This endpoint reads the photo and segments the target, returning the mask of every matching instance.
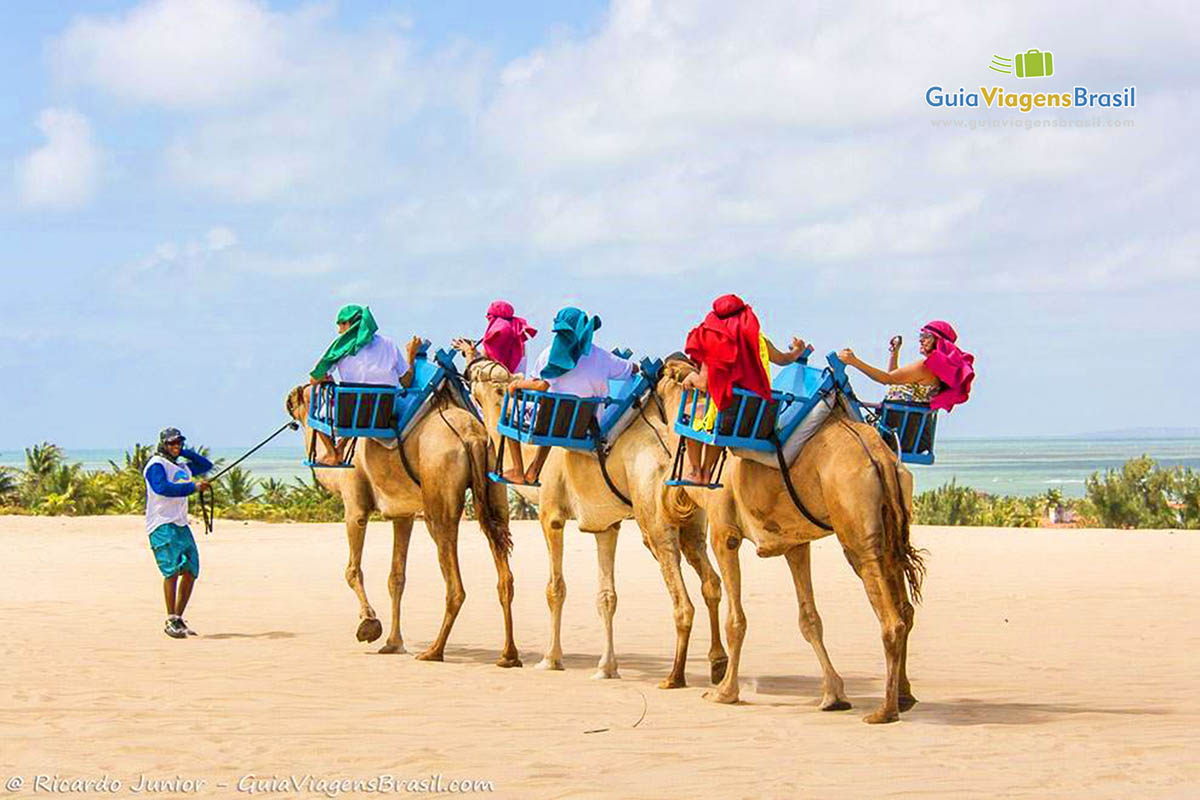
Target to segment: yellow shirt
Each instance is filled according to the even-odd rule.
[[[715,426],[718,411],[711,399],[706,397],[705,401],[707,405],[704,415],[696,415],[692,425],[694,431],[712,431]],[[770,364],[770,352],[766,337],[760,331],[759,338],[759,353],[764,369],[769,381],[771,373]]]

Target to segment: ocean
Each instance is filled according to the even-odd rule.
[[[916,480],[917,492],[935,488],[954,479],[958,483],[995,494],[1024,495],[1040,494],[1050,489],[1059,489],[1065,497],[1083,497],[1086,478],[1093,473],[1120,467],[1126,460],[1145,454],[1168,466],[1183,465],[1200,471],[1200,438],[1049,438],[957,439],[948,438],[937,442],[935,464],[930,466],[910,465]],[[297,477],[309,478],[310,470],[301,464],[302,454],[299,446],[264,447],[241,464],[257,478],[275,478],[289,481]],[[110,460],[123,464],[124,449],[80,449],[66,451],[68,460],[82,462],[86,470],[108,469]],[[0,454],[0,465],[21,468],[25,459],[21,450],[2,450]],[[213,448],[212,455],[229,463],[245,451],[239,448]]]

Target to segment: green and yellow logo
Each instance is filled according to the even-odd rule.
[[[1053,75],[1054,69],[1052,52],[1030,49],[1023,53],[1018,53],[1012,58],[994,55],[989,66],[993,71],[1014,75],[1019,78],[1049,77]]]

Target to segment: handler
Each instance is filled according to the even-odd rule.
[[[163,589],[168,616],[163,631],[170,637],[179,639],[199,635],[189,628],[182,616],[199,573],[199,554],[188,524],[188,496],[209,487],[208,481],[192,479],[196,475],[202,475],[213,468],[212,462],[192,450],[184,448],[185,438],[177,428],[169,427],[160,431],[157,452],[147,463],[143,473],[147,487],[146,512],[146,526],[150,543],[163,578]],[[182,455],[186,464],[176,463]]]

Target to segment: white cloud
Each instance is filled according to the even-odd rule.
[[[46,143],[18,161],[16,167],[17,189],[21,201],[25,206],[64,209],[85,205],[93,196],[99,177],[101,158],[88,119],[81,114],[71,109],[50,108],[41,112],[36,125],[46,137]]]
[[[218,226],[210,229],[206,235],[205,239],[209,250],[214,252],[224,250],[234,246],[238,243],[238,237],[233,231],[226,227],[222,226]]]
[[[285,77],[285,30],[289,18],[269,12],[263,4],[246,0],[151,0],[121,15],[107,18],[77,17],[52,49],[54,64],[62,81],[93,87],[128,101],[178,108],[199,108],[226,104],[248,97]]]
[[[482,51],[459,41],[440,51],[416,57],[410,44],[412,20],[391,13],[355,30],[341,30],[335,23],[332,5],[307,5],[291,11],[274,11],[254,0],[150,0],[121,15],[78,17],[51,48],[51,60],[64,83],[88,86],[108,96],[149,105],[182,115],[186,121],[164,151],[167,173],[180,183],[240,202],[323,203],[387,188],[396,185],[410,147],[393,142],[418,115],[468,111],[478,105],[484,59]]]

